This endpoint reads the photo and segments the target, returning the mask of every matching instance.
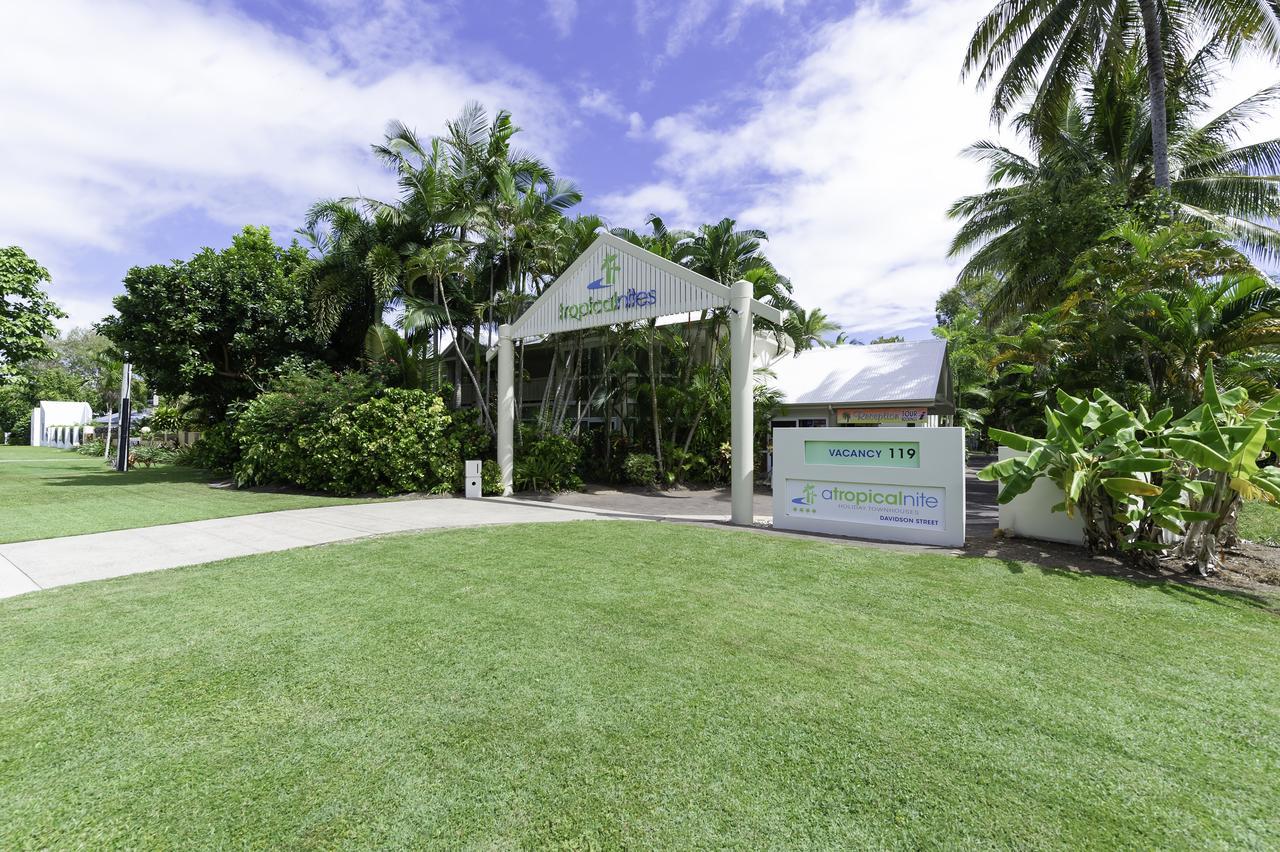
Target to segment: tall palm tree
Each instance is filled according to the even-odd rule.
[[[806,311],[801,308],[794,308],[786,315],[782,328],[787,337],[791,340],[796,352],[809,350],[816,346],[822,348],[830,348],[838,345],[827,336],[840,330],[840,325],[831,319],[819,308]]]
[[[960,275],[962,282],[993,274],[1000,280],[986,311],[988,321],[1051,305],[1075,257],[1126,216],[1126,209],[1140,207],[1154,180],[1141,53],[1133,50],[1101,69],[1061,112],[1052,130],[1026,134],[1033,154],[1029,157],[992,142],[976,142],[965,153],[988,163],[988,190],[955,201],[948,214],[962,222],[949,250],[951,257],[972,252]],[[1171,199],[1178,217],[1222,231],[1237,243],[1265,257],[1280,257],[1280,253],[1280,139],[1238,146],[1239,137],[1252,121],[1280,102],[1280,85],[1264,89],[1208,120],[1196,124],[1192,118],[1203,113],[1212,95],[1209,70],[1217,58],[1210,48],[1177,65],[1170,79]]]
[[[1233,55],[1246,45],[1256,46],[1271,56],[1280,55],[1280,0],[1202,0],[1190,3],[1162,0],[1001,0],[976,26],[961,69],[964,76],[976,75],[979,87],[995,81],[992,99],[992,118],[1000,122],[1028,98],[1033,123],[1040,128],[1071,99],[1074,88],[1109,57],[1124,53],[1130,44],[1141,43],[1145,54],[1155,187],[1170,187],[1169,150],[1166,123],[1166,64],[1171,57],[1186,56],[1200,27],[1208,30],[1210,41]]]
[[[400,258],[393,246],[398,242],[396,221],[384,211],[373,211],[359,199],[343,198],[317,202],[308,213],[305,226],[297,231],[319,257],[298,272],[307,278],[311,315],[318,332],[329,339],[339,365],[351,366],[361,357],[366,332],[370,327],[381,322],[384,314],[396,300],[399,281]]]
[[[348,330],[353,358],[360,354],[368,328],[380,322],[388,306],[404,305],[400,324],[416,346],[428,335],[438,356],[442,334],[453,340],[489,424],[490,372],[483,360],[482,342],[500,321],[510,321],[523,308],[527,294],[537,292],[556,264],[554,246],[563,213],[581,200],[576,186],[559,179],[543,162],[512,149],[512,139],[519,131],[505,110],[490,117],[480,105],[471,103],[447,125],[445,134],[426,141],[400,121],[389,124],[384,141],[372,147],[376,157],[396,175],[398,193],[393,202],[364,197],[323,202],[312,211],[307,233],[321,257],[311,270],[313,299],[318,325]]]

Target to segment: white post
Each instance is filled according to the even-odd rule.
[[[751,525],[754,517],[753,506],[754,480],[753,469],[754,441],[752,369],[753,363],[753,337],[751,303],[753,288],[749,282],[739,280],[731,288],[730,311],[731,375],[731,436],[732,446],[731,469],[731,522],[736,525]]]
[[[43,428],[42,409],[38,407],[32,410],[29,444],[32,446],[41,446],[43,442],[44,429]]]
[[[104,459],[109,459],[110,448],[112,439],[112,425],[111,418],[113,414],[113,410],[109,406],[107,414],[107,430],[104,449]]]
[[[505,497],[513,492],[515,405],[514,370],[514,348],[509,324],[501,324],[498,328],[498,387],[497,410],[497,458],[500,471],[502,493]]]

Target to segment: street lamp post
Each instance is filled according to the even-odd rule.
[[[117,471],[125,473],[128,469],[129,439],[131,420],[131,402],[130,398],[131,378],[131,364],[126,352],[122,372],[122,390],[121,388],[117,457],[115,466]]]

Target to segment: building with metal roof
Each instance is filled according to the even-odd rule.
[[[923,340],[909,342],[866,345],[849,345],[808,351],[774,361],[770,367],[773,377],[765,379],[766,384],[782,392],[783,410],[773,421],[775,427],[798,426],[950,425],[955,412],[953,384],[945,340]]]

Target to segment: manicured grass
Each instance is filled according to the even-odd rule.
[[[1247,598],[1193,588],[1053,572],[994,560],[903,554],[755,534],[660,524],[587,522],[418,534],[274,554],[46,591],[0,603],[0,847],[318,847],[349,846],[780,847],[1271,847],[1280,846],[1280,702],[1280,625],[1275,612]]]
[[[1280,544],[1280,506],[1259,502],[1246,502],[1242,507],[1239,519],[1239,530],[1241,537],[1255,542],[1275,544]]]
[[[208,485],[215,477],[189,468],[174,466],[135,469],[123,474],[112,471],[100,458],[82,456],[73,452],[40,447],[0,447],[0,543],[45,538],[290,509],[358,502],[339,498],[212,488]]]

